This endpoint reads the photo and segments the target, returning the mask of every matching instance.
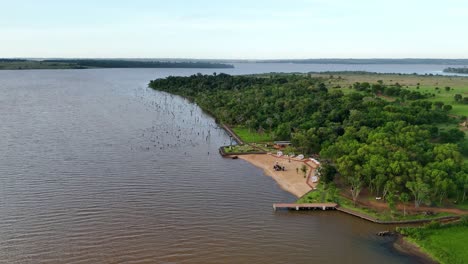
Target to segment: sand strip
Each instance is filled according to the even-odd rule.
[[[239,155],[239,158],[247,161],[255,166],[263,169],[265,174],[272,177],[279,185],[283,189],[298,197],[300,197],[313,189],[307,182],[312,174],[313,175],[314,171],[311,167],[315,168],[314,163],[305,162],[304,160],[300,161],[294,159],[284,158],[279,158],[270,154],[251,154],[247,155]],[[305,164],[309,167],[307,171],[308,176],[305,179],[300,167]],[[273,168],[277,161],[280,166],[285,166],[285,171],[275,171]]]

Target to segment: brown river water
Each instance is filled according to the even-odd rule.
[[[149,80],[170,75],[183,75],[214,70],[186,69],[96,69],[81,70],[0,71],[0,263],[380,263],[417,263],[417,259],[396,252],[392,247],[392,239],[377,237],[375,233],[389,228],[369,223],[337,212],[274,212],[271,205],[276,202],[291,202],[295,200],[293,196],[280,189],[276,183],[259,169],[241,160],[222,159],[217,153],[218,146],[229,143],[229,137],[216,124],[213,119],[185,99],[152,90],[146,87]],[[256,71],[241,68],[230,73],[251,73]]]

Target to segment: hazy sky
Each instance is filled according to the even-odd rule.
[[[468,58],[468,0],[394,0],[390,1],[368,0],[257,0],[235,0],[231,1],[199,0],[194,1],[166,0],[0,0],[0,57],[140,57],[163,58],[231,58],[247,59],[286,58],[400,58],[404,57],[459,58]]]

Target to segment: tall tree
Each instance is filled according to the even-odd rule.
[[[406,193],[402,193],[399,195],[399,199],[402,203],[403,207],[403,215],[406,216],[406,204],[409,200],[410,198],[408,194]]]
[[[410,190],[413,195],[416,209],[417,208],[419,208],[420,204],[425,201],[427,201],[428,196],[430,192],[429,186],[420,179],[419,178],[414,181],[409,181],[406,183],[406,187]]]

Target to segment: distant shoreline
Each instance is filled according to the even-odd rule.
[[[315,58],[293,59],[283,58],[285,59],[226,59],[222,58],[218,59],[207,59],[185,58],[56,58],[43,58],[39,57],[35,58],[31,57],[18,57],[16,58],[0,58],[0,61],[8,60],[47,61],[73,61],[79,60],[112,61],[118,61],[151,62],[188,63],[186,62],[197,63],[228,64],[237,63],[274,63],[297,64],[406,64],[413,65],[422,64],[445,65],[463,65],[468,66],[468,58],[459,58],[455,59],[441,58]]]
[[[467,74],[468,74],[468,67],[464,67],[456,68],[450,67],[445,69],[444,68],[443,72],[448,73]]]
[[[192,62],[188,61],[184,62],[158,61],[148,61],[126,60],[100,59],[69,59],[37,60],[15,59],[0,59],[0,70],[17,70],[50,69],[82,69],[105,68],[198,68],[219,69],[234,68],[234,66],[230,64],[207,62]]]
[[[388,58],[384,59],[372,58],[360,59],[356,59],[348,58],[350,59],[328,58],[322,59],[289,59],[267,60],[257,60],[253,62],[266,63],[282,63],[305,64],[411,64],[425,64],[448,65],[468,65],[468,59],[439,59],[423,58],[425,59],[409,58],[392,59]]]

